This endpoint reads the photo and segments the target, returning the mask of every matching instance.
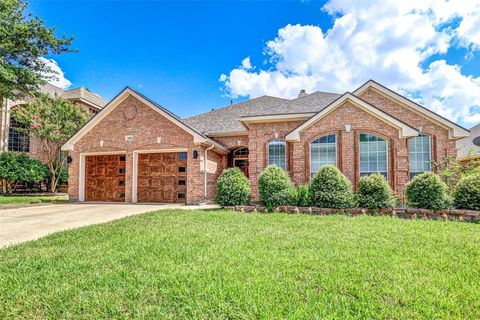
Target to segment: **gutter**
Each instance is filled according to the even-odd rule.
[[[214,148],[216,146],[213,144],[211,144],[211,146],[205,149],[204,164],[204,200],[207,201],[208,190],[207,181],[207,171],[208,155],[208,151]]]

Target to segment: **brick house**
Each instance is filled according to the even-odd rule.
[[[254,200],[258,199],[257,179],[262,170],[269,164],[274,163],[286,170],[295,184],[308,182],[313,174],[324,164],[334,164],[356,185],[361,175],[379,172],[385,176],[396,193],[402,197],[405,185],[414,175],[431,170],[431,161],[441,161],[446,156],[457,156],[456,141],[469,135],[469,131],[429,110],[371,80],[352,92],[341,94],[318,92],[307,94],[302,90],[297,98],[291,100],[267,96],[260,97],[185,119],[180,118],[132,89],[126,88],[62,147],[71,154],[69,193],[72,201],[179,202],[193,203],[212,200],[215,192],[215,183],[222,170],[229,167],[239,167],[250,179]]]
[[[14,151],[27,153],[34,158],[44,162],[45,159],[45,151],[39,142],[33,137],[23,130],[21,125],[15,121],[11,114],[11,110],[16,107],[26,104],[30,99],[28,97],[22,100],[15,100],[5,99],[1,100],[2,106],[0,116],[0,151]],[[106,101],[101,98],[98,94],[94,93],[83,87],[65,90],[50,84],[40,86],[39,91],[47,94],[52,97],[61,97],[83,107],[92,117],[106,105]]]

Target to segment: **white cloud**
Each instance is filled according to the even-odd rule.
[[[254,68],[249,57],[243,60],[241,66],[220,77],[225,86],[227,93],[234,97],[243,96],[255,97],[265,94],[291,98],[296,96],[301,88],[309,92],[317,90],[340,92],[352,90],[371,78],[413,98],[450,119],[470,124],[480,120],[480,116],[473,115],[473,108],[480,105],[480,78],[463,74],[460,66],[448,64],[444,59],[431,60],[435,54],[445,55],[454,44],[467,47],[475,55],[480,49],[480,5],[478,1],[445,1],[441,0],[421,1],[395,1],[373,0],[368,4],[363,1],[331,0],[322,8],[334,18],[333,26],[326,31],[317,26],[303,25],[288,25],[280,29],[276,38],[268,42],[264,51],[269,63],[263,68]]]
[[[45,77],[46,79],[49,83],[61,88],[65,89],[71,86],[72,85],[71,81],[66,78],[63,71],[55,60],[41,57],[42,62],[46,64],[53,72],[53,74],[46,75]]]
[[[251,60],[250,62],[250,57],[247,57],[242,60],[242,67],[246,70],[252,69]]]

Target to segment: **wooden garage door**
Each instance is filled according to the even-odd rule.
[[[176,202],[178,203],[185,202],[186,198],[187,170],[187,153],[150,153],[148,154],[138,154],[138,184],[137,198],[138,202]]]
[[[86,156],[85,179],[85,201],[98,201],[121,202],[125,201],[125,164],[126,160],[125,155],[101,155],[97,156]]]

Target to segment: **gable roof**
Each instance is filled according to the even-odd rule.
[[[318,91],[310,94],[290,100],[286,99],[268,96],[263,96],[195,116],[184,119],[184,122],[190,125],[205,134],[210,135],[222,133],[229,133],[236,132],[240,134],[247,132],[246,128],[242,123],[242,118],[257,116],[282,115],[305,113],[315,113],[337,98],[339,94]]]
[[[443,117],[436,113],[413,101],[397,93],[373,80],[369,80],[364,84],[354,91],[354,95],[359,95],[368,89],[373,89],[373,90],[390,99],[392,99],[408,108],[414,112],[428,118],[436,123],[441,126],[449,130],[449,137],[453,139],[468,137],[469,135],[469,130]]]
[[[128,87],[126,87],[101,110],[97,115],[92,118],[72,137],[62,146],[62,150],[67,151],[73,150],[75,143],[79,141],[82,137],[92,129],[123,101],[128,97],[132,96],[139,100],[143,103],[169,120],[173,123],[192,135],[194,139],[194,143],[199,144],[213,145],[217,151],[226,152],[227,150],[224,146],[200,133],[186,124],[178,117],[173,113],[154,102],[143,95]]]
[[[335,109],[347,101],[352,103],[355,106],[378,118],[394,127],[399,129],[399,133],[400,137],[405,137],[418,136],[419,132],[418,130],[396,118],[386,113],[380,109],[370,104],[349,92],[347,92],[338,98],[291,132],[287,134],[285,139],[288,141],[300,141],[300,133],[308,128]]]

